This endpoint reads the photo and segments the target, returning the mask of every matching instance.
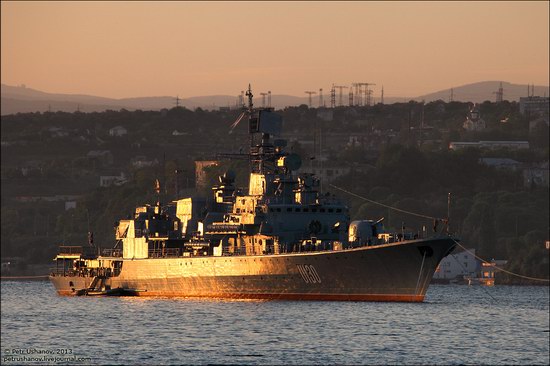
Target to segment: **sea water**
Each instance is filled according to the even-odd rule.
[[[285,364],[545,364],[549,364],[549,287],[431,285],[424,303],[411,303],[304,301],[248,301],[172,298],[102,297],[59,297],[49,282],[21,282],[1,281],[1,348],[2,364]]]

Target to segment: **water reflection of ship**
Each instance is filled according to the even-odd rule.
[[[248,89],[249,105],[233,126],[248,115],[250,142],[249,154],[227,154],[228,157],[249,159],[250,165],[249,187],[246,193],[235,187],[235,174],[228,172],[219,177],[219,183],[212,188],[213,200],[194,197],[180,199],[165,205],[148,205],[136,208],[134,217],[117,223],[115,248],[103,251],[102,255],[87,252],[81,247],[61,247],[56,259],[56,270],[49,276],[60,295],[74,295],[200,296],[205,297],[314,300],[416,301],[422,302],[437,265],[455,246],[455,240],[445,235],[421,239],[395,236],[385,231],[382,220],[350,221],[348,208],[333,196],[319,194],[319,180],[312,174],[296,174],[302,162],[298,155],[285,152],[286,141],[272,138],[281,132],[282,120],[271,108],[253,109],[252,92]]]

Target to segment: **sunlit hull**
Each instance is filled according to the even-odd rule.
[[[450,238],[437,238],[411,241],[336,251],[330,251],[254,256],[188,257],[123,260],[122,270],[118,276],[107,278],[104,284],[107,289],[122,289],[124,294],[143,296],[199,297],[250,299],[324,300],[421,302],[438,264],[457,244]],[[88,288],[94,278],[70,276],[50,276],[60,295],[78,295],[80,290]]]

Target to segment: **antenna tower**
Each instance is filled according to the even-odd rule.
[[[333,84],[330,92],[331,98],[331,108],[335,108],[336,102],[336,93],[334,84]]]
[[[321,87],[319,90],[319,107],[323,107],[324,106],[323,99],[323,90]]]

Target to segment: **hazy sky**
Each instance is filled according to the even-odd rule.
[[[1,82],[10,85],[24,84],[32,88],[54,93],[79,93],[118,98],[141,96],[193,96],[219,94],[237,95],[250,82],[257,94],[270,90],[275,94],[305,95],[303,91],[323,88],[327,94],[332,84],[349,85],[353,82],[376,82],[375,95],[383,84],[386,96],[414,96],[478,81],[495,80],[524,84],[549,85],[549,2],[295,2],[1,2]]]

